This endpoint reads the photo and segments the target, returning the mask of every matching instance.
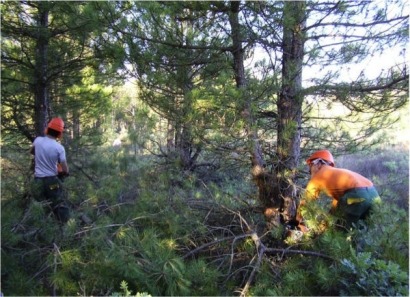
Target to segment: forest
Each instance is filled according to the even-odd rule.
[[[324,296],[409,296],[409,77],[408,72],[409,6],[406,0],[245,1],[1,1],[1,296]],[[348,228],[340,228],[338,217],[329,213],[331,200],[324,195],[303,209],[308,232],[296,238],[293,223],[310,176],[306,160],[314,151],[328,149],[335,158],[335,166],[358,172],[372,181],[379,192],[382,202],[374,207],[370,216]],[[36,137],[43,136],[50,120],[56,117],[63,119],[65,126],[61,142],[66,152],[70,175],[62,180],[64,197],[70,209],[70,219],[64,223],[57,220],[46,201],[34,200],[31,186],[34,181],[32,144]]]

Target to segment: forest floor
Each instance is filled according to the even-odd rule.
[[[204,170],[196,173],[181,172],[174,166],[157,164],[153,158],[129,156],[120,151],[102,151],[97,154],[72,158],[72,175],[63,182],[72,212],[70,220],[64,226],[58,223],[42,202],[31,199],[28,189],[31,178],[27,171],[27,161],[11,152],[2,152],[2,283],[1,291],[6,295],[129,295],[133,292],[146,292],[151,295],[335,295],[385,295],[404,294],[408,292],[408,193],[409,185],[408,150],[386,149],[371,152],[340,157],[336,159],[337,166],[353,170],[371,178],[383,199],[383,208],[377,210],[372,219],[358,229],[342,232],[337,230],[335,221],[320,205],[313,207],[309,222],[312,231],[299,242],[285,241],[283,228],[267,230],[256,197],[257,192],[248,175],[248,169],[229,164],[214,172]],[[351,284],[360,272],[364,276]]]

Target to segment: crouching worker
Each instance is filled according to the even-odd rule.
[[[305,205],[306,201],[314,200],[318,198],[321,192],[333,199],[330,213],[340,215],[345,222],[344,226],[349,228],[356,222],[367,217],[374,203],[380,203],[381,200],[377,191],[370,180],[355,172],[346,169],[336,168],[332,154],[327,150],[319,150],[311,155],[306,161],[311,175],[311,178],[307,185],[304,198],[301,202],[299,207]],[[301,223],[303,219],[298,208],[297,219]],[[308,231],[302,222],[300,228],[303,231]]]
[[[69,209],[63,196],[62,178],[69,175],[69,171],[66,159],[66,155],[64,147],[56,139],[61,139],[64,129],[64,121],[60,118],[53,118],[49,123],[44,136],[40,136],[35,139],[30,153],[34,154],[34,160],[35,164],[34,169],[34,180],[32,186],[32,194],[37,201],[46,201],[50,203],[51,209],[58,220],[64,223],[68,221],[69,217]]]

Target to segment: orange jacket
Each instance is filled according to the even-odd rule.
[[[330,166],[324,165],[321,169],[312,176],[306,188],[306,198],[309,200],[318,198],[319,194],[323,192],[329,196],[334,199],[333,206],[337,206],[337,201],[341,198],[346,191],[350,189],[362,187],[368,187],[373,186],[373,183],[369,180],[361,175],[352,171],[346,169],[336,168]]]

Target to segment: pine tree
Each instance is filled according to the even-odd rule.
[[[97,85],[106,81],[107,77],[102,75],[100,70],[104,60],[93,55],[92,42],[92,35],[98,26],[98,20],[90,17],[94,14],[89,4],[78,2],[65,3],[31,2],[7,2],[2,5],[2,32],[3,36],[2,57],[2,112],[3,118],[2,125],[5,138],[21,135],[31,141],[38,135],[42,135],[49,120],[55,116],[60,116],[69,122],[67,126],[71,128],[70,120],[79,119],[80,113],[85,115],[87,111],[86,106],[92,104],[96,108],[103,105],[107,105],[106,96]],[[74,125],[74,131],[79,130],[78,126]],[[92,117],[92,112],[87,115]]]

